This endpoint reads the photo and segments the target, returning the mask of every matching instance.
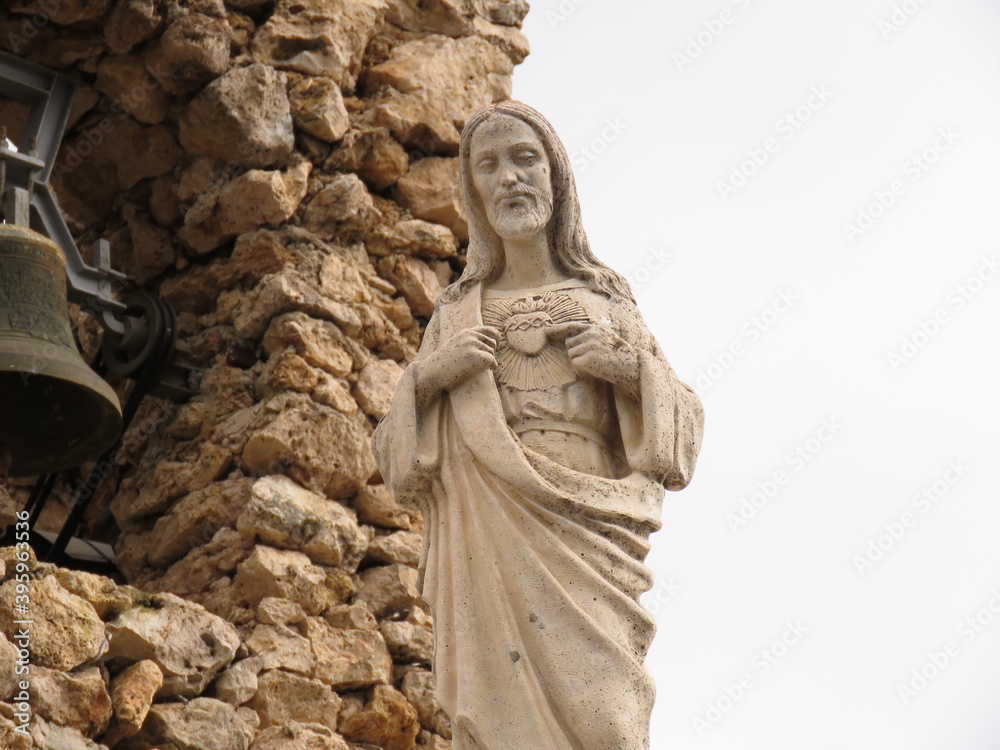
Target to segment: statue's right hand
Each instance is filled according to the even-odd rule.
[[[482,325],[464,330],[455,335],[422,361],[418,369],[418,388],[427,397],[431,397],[460,383],[480,370],[496,368],[495,351],[501,335],[499,330],[491,326]]]

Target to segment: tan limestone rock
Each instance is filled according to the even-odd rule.
[[[376,629],[345,629],[335,628],[316,618],[308,618],[304,626],[303,634],[311,643],[316,659],[316,666],[313,676],[339,692],[364,688],[379,684],[390,684],[392,680],[392,659],[381,635]]]
[[[325,169],[355,172],[375,191],[382,191],[394,184],[407,172],[409,160],[406,150],[392,136],[388,128],[376,126],[362,126],[349,130],[324,164]]]
[[[299,623],[305,621],[306,615],[301,606],[289,600],[275,597],[268,597],[261,600],[257,609],[257,618],[260,623],[279,626]]]
[[[262,668],[261,660],[257,657],[250,657],[234,663],[219,676],[214,685],[214,696],[234,706],[239,706],[249,701],[258,690],[258,675]]]
[[[242,461],[247,470],[256,475],[269,474],[280,468],[290,477],[308,489],[334,497],[349,497],[365,484],[375,469],[367,432],[358,421],[317,403],[302,394],[288,393],[269,401],[265,407],[277,415],[268,424],[252,433],[243,451]]]
[[[67,591],[88,601],[94,608],[100,618],[104,619],[124,611],[132,606],[133,598],[126,588],[120,587],[110,578],[83,571],[60,568],[56,571],[57,582]]]
[[[276,68],[295,71],[308,75],[329,77],[335,80],[346,94],[353,91],[361,65],[363,53],[368,43],[383,23],[385,4],[380,0],[279,0],[270,18],[258,31],[253,41],[253,52],[257,58]]]
[[[392,564],[397,563],[413,567],[418,567],[422,546],[422,535],[407,531],[399,531],[374,538],[369,544],[365,560],[370,563],[381,564]]]
[[[286,221],[291,217],[306,194],[311,163],[303,159],[294,167],[284,171],[250,170],[226,185],[219,194],[217,206],[217,220],[221,233],[228,236],[244,234],[258,229],[265,224],[274,227]]]
[[[359,374],[354,390],[354,394],[363,412],[376,419],[380,419],[388,412],[395,389],[404,371],[394,360],[382,359],[373,361],[364,366]]]
[[[163,685],[163,673],[153,660],[143,660],[132,664],[111,680],[111,702],[113,717],[112,725],[103,740],[108,745],[139,733],[156,694]]]
[[[271,356],[264,365],[258,378],[255,389],[259,398],[268,399],[285,391],[293,390],[302,393],[309,393],[319,384],[321,372],[308,364],[305,360],[293,351],[285,350]]]
[[[337,731],[337,718],[341,705],[341,698],[325,682],[276,669],[260,674],[258,680],[259,688],[247,705],[260,715],[262,729],[271,726],[282,726],[292,721],[303,723],[313,723],[328,727],[332,731]]]
[[[194,12],[180,16],[170,24],[146,57],[146,65],[168,92],[180,94],[193,92],[210,80],[224,73],[229,66],[230,46],[233,39],[233,31],[227,19]]]
[[[176,748],[180,750],[247,750],[256,729],[252,722],[248,722],[247,709],[237,709],[227,703],[207,697],[198,697],[186,703],[174,702],[153,704],[140,733],[116,746],[116,750],[150,750],[154,748]]]
[[[306,228],[322,237],[338,234],[350,235],[364,233],[374,226],[379,218],[371,196],[360,178],[352,173],[334,175],[316,195],[306,204],[303,216],[303,223]]]
[[[353,592],[350,580],[343,572],[328,570],[313,564],[303,553],[257,545],[249,556],[238,565],[234,583],[243,602],[255,607],[266,597],[276,597],[288,599],[302,606],[306,613],[315,615],[341,602]]]
[[[448,739],[452,737],[450,720],[447,714],[436,698],[434,692],[434,676],[430,671],[419,669],[410,669],[402,679],[402,693],[417,711],[421,725],[426,729]]]
[[[365,485],[352,500],[352,505],[358,513],[358,517],[361,522],[387,528],[410,530],[413,526],[413,513],[398,504],[384,484]]]
[[[251,496],[252,479],[240,478],[213,483],[201,490],[191,493],[172,506],[169,511],[158,519],[154,527],[153,538],[149,548],[148,559],[151,565],[162,568],[178,560],[196,546],[208,543],[219,528],[233,525]]]
[[[363,118],[374,125],[386,127],[405,146],[421,155],[457,153],[460,140],[459,131],[447,116],[426,102],[421,93],[401,93],[393,89],[383,89],[372,97],[369,108]]]
[[[6,701],[17,692],[20,679],[16,672],[19,649],[0,632],[0,701]]]
[[[352,712],[344,711],[339,722],[339,730],[347,739],[375,744],[386,750],[413,750],[420,727],[416,709],[395,689],[386,685],[378,685],[371,690],[363,707]]]
[[[284,726],[272,726],[262,730],[257,736],[251,746],[250,750],[351,750],[351,748],[341,736],[332,732],[328,728],[315,724],[305,725],[291,720]]]
[[[169,231],[151,222],[150,217],[143,208],[134,203],[128,203],[123,208],[123,215],[126,221],[125,226],[111,237],[111,247],[116,266],[133,280],[140,284],[146,284],[172,266],[177,256]]]
[[[509,57],[488,42],[478,37],[466,37],[456,40],[436,34],[422,39],[405,43],[394,48],[388,60],[370,69],[367,74],[365,86],[368,93],[375,93],[381,86],[389,86],[404,94],[414,95],[430,109],[441,113],[458,130],[474,112],[482,107],[510,96],[513,65]]]
[[[112,53],[121,54],[128,52],[133,47],[155,35],[163,21],[161,10],[162,6],[159,0],[120,0],[114,6],[103,27],[105,41]]]
[[[0,746],[12,750],[30,750],[33,746],[32,740],[30,736],[17,730],[20,723],[16,724],[11,720],[0,714]]]
[[[418,219],[411,219],[388,225],[380,225],[367,240],[367,249],[374,255],[386,256],[399,253],[410,254],[432,258],[447,258],[456,256],[458,245],[457,239],[450,229],[442,225]]]
[[[294,144],[292,120],[283,76],[267,65],[255,63],[246,67],[235,68],[213,81],[191,101],[179,119],[181,144],[191,153],[214,157],[240,166],[259,168],[271,167],[290,154]]]
[[[152,596],[151,606],[134,607],[107,624],[108,632],[112,637],[108,658],[114,662],[126,663],[149,659],[157,663],[164,676],[164,683],[157,696],[165,698],[176,696],[191,697],[200,694],[216,675],[233,660],[240,641],[232,626],[200,605],[167,593]]]
[[[100,20],[107,12],[111,4],[111,0],[62,0],[55,4],[41,0],[11,0],[7,4],[9,10],[18,13],[35,15],[63,26],[68,26],[84,22],[91,22]]]
[[[432,617],[420,606],[414,606],[405,620],[385,620],[378,626],[394,659],[401,663],[431,665],[434,648],[434,635]]]
[[[442,290],[442,286],[438,277],[426,263],[415,257],[400,255],[391,255],[379,259],[377,266],[379,273],[395,285],[407,301],[415,316],[428,317],[434,312],[434,305]]]
[[[366,603],[376,617],[380,620],[390,616],[408,613],[420,599],[417,571],[411,567],[397,564],[368,568],[360,574],[361,586],[356,598]]]
[[[106,96],[141,123],[154,124],[162,122],[166,116],[170,99],[160,84],[155,81],[140,60],[132,55],[112,55],[104,58],[98,67],[95,88]]]
[[[274,318],[263,338],[262,344],[265,352],[271,355],[288,345],[292,346],[297,354],[309,365],[319,368],[336,377],[343,377],[353,370],[353,358],[344,345],[344,338],[338,327],[328,321],[320,320],[299,312],[292,312]]]
[[[334,142],[342,138],[350,126],[349,118],[340,88],[332,79],[325,77],[303,77],[292,85],[288,91],[292,114],[295,127],[323,141]]]
[[[0,587],[0,629],[10,640],[19,628],[13,620],[25,618],[15,608],[18,585],[26,585],[32,621],[30,649],[32,664],[64,671],[71,670],[102,655],[107,648],[105,627],[94,608],[88,601],[65,590],[53,575],[21,584],[11,578]]]
[[[95,666],[72,673],[36,666],[31,669],[30,680],[32,698],[30,702],[36,714],[46,720],[58,725],[73,727],[89,737],[95,737],[104,731],[111,717],[111,702],[100,668]]]
[[[248,536],[254,536],[264,543],[281,548],[299,550],[319,564],[335,566],[352,573],[364,556],[368,540],[356,521],[353,512],[336,502],[329,500],[305,489],[284,475],[270,475],[255,481],[249,500],[236,521],[236,528]]]
[[[408,172],[398,180],[395,195],[400,204],[411,211],[415,217],[447,226],[461,242],[467,243],[469,239],[464,207],[461,197],[458,159],[445,157],[427,157],[412,164]]]
[[[259,624],[245,643],[246,647],[256,659],[261,669],[281,669],[307,676],[311,675],[315,667],[315,658],[308,640],[297,634],[287,626]]]
[[[331,607],[322,615],[325,622],[335,628],[362,630],[374,630],[379,628],[374,616],[364,602],[354,602],[350,604]]]

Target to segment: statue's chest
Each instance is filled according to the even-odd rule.
[[[565,343],[566,333],[564,323],[592,323],[591,317],[580,302],[564,292],[541,292],[517,296],[493,298],[484,301],[482,315],[484,324],[497,328],[502,333],[496,352],[498,381],[512,389],[521,390],[538,390],[569,384],[578,378],[567,353]]]

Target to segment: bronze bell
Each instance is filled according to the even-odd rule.
[[[120,403],[113,389],[84,362],[74,343],[67,310],[66,265],[63,253],[49,238],[17,224],[0,224],[0,475],[33,476],[70,468],[97,457],[114,443],[123,429]]]

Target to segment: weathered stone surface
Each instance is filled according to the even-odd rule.
[[[274,726],[266,728],[259,733],[251,746],[250,750],[352,750],[341,736],[320,725],[312,724],[308,726],[292,721],[284,726]]]
[[[201,606],[168,593],[152,596],[152,607],[134,607],[107,624],[112,639],[108,659],[125,663],[149,659],[158,665],[164,676],[164,682],[158,697],[192,697],[200,694],[216,675],[232,661],[240,642],[236,631],[227,623]]]
[[[198,697],[186,703],[157,703],[152,707],[140,733],[115,746],[124,750],[149,750],[153,748],[175,748],[179,750],[247,750],[256,727],[248,726],[247,709],[237,709],[227,703],[206,697]]]
[[[30,678],[32,698],[30,702],[36,714],[46,720],[58,725],[73,727],[89,737],[95,737],[104,731],[111,717],[111,702],[100,669],[96,666],[72,673],[37,666],[32,668]]]
[[[129,203],[124,206],[122,212],[126,222],[125,226],[111,237],[112,257],[116,258],[116,266],[137,283],[146,284],[172,266],[177,256],[169,231],[152,223],[147,212],[137,204]]]
[[[292,721],[303,723],[313,723],[328,727],[332,731],[337,731],[337,718],[341,705],[341,699],[328,684],[317,680],[275,669],[260,674],[258,690],[247,705],[260,715],[261,728],[285,725]]]
[[[400,531],[376,537],[369,543],[365,560],[378,564],[392,564],[397,563],[413,567],[418,566],[422,547],[422,538],[420,534],[406,531]]]
[[[196,546],[207,543],[218,529],[224,526],[232,526],[250,498],[253,481],[244,477],[211,484],[204,489],[191,493],[172,506],[168,512],[157,520],[148,554],[149,563],[157,567],[165,567],[179,559]]]
[[[247,535],[253,535],[262,542],[281,548],[299,550],[319,564],[337,566],[349,572],[353,571],[364,556],[368,540],[351,513],[338,503],[329,500],[305,489],[286,476],[273,475],[262,478],[254,483],[251,496],[236,522],[236,528]]]
[[[366,45],[382,25],[385,5],[381,0],[279,0],[272,15],[257,33],[253,41],[253,53],[261,60],[277,68],[295,71],[309,75],[330,77],[336,81],[346,94],[353,91]]]
[[[370,610],[364,602],[354,602],[350,604],[331,607],[322,615],[325,622],[335,628],[353,630],[357,629],[366,630],[373,630],[378,629],[378,624]]]
[[[304,77],[289,88],[288,94],[295,127],[323,141],[332,142],[340,140],[348,130],[350,123],[340,87],[328,77]]]
[[[514,68],[510,58],[488,42],[478,37],[467,37],[457,40],[435,35],[396,46],[387,61],[370,69],[366,77],[366,90],[373,95],[381,86],[388,86],[413,97],[425,107],[417,106],[407,115],[397,110],[396,115],[401,121],[393,131],[399,137],[402,124],[408,121],[413,124],[431,120],[427,110],[439,113],[454,128],[455,138],[469,116],[481,107],[510,96],[510,77]],[[409,145],[413,138],[412,134],[402,140]],[[458,142],[450,137],[448,142]]]
[[[461,197],[458,158],[427,157],[412,164],[408,172],[398,180],[395,195],[400,204],[411,211],[415,217],[447,226],[460,241],[467,243],[469,239],[467,222]]]
[[[148,124],[154,124],[162,122],[166,116],[170,101],[169,97],[160,84],[154,80],[140,60],[133,55],[115,55],[104,58],[98,67],[95,88],[140,122]]]
[[[367,240],[367,250],[374,255],[385,256],[400,253],[418,255],[422,257],[439,258],[455,257],[458,247],[458,241],[452,232],[445,226],[418,219],[400,221],[391,225],[380,225]]]
[[[31,14],[64,26],[68,26],[82,22],[99,20],[106,14],[111,4],[111,0],[62,0],[56,4],[43,0],[9,0],[8,9],[16,13]]]
[[[361,179],[356,174],[335,174],[318,193],[306,205],[303,215],[303,223],[306,228],[322,237],[338,234],[361,234],[374,226],[378,217],[372,198]]]
[[[121,612],[131,607],[133,603],[133,598],[126,588],[119,587],[112,579],[106,577],[83,571],[60,568],[56,572],[56,578],[59,584],[67,591],[88,601],[94,608],[99,617],[103,619]]]
[[[111,681],[111,702],[113,718],[112,725],[103,739],[106,744],[112,744],[126,737],[134,736],[141,729],[156,694],[163,685],[163,674],[158,665],[152,660],[143,660],[130,665]]]
[[[239,564],[234,582],[243,601],[255,607],[266,597],[285,598],[299,604],[308,614],[319,614],[329,607],[341,603],[352,591],[350,580],[343,572],[325,570],[311,562],[303,553],[257,545],[251,555]]]
[[[353,358],[345,346],[344,338],[338,327],[328,321],[320,320],[299,312],[293,312],[276,317],[271,323],[262,341],[263,348],[270,356],[287,345],[291,345],[299,356],[310,365],[321,369],[336,377],[343,377],[353,370]]]
[[[247,648],[254,656],[262,669],[281,669],[307,676],[312,675],[315,665],[315,658],[309,641],[285,625],[272,625],[258,624],[245,643]]]
[[[204,489],[227,473],[233,461],[232,451],[215,443],[206,442],[199,445],[185,461],[163,460],[157,461],[150,474],[146,475],[135,499],[122,510],[120,521],[132,520],[165,511],[175,499],[187,493]]]
[[[323,406],[300,394],[287,394],[268,402],[266,409],[272,409],[278,415],[265,426],[251,435],[243,451],[242,461],[247,470],[257,475],[271,474],[280,467],[292,478],[308,489],[334,497],[349,497],[364,485],[375,469],[368,435],[357,422],[330,408]]]
[[[227,236],[243,234],[256,230],[265,224],[274,227],[286,221],[291,217],[306,194],[312,163],[302,160],[293,168],[283,171],[250,170],[225,186],[219,195],[217,207],[217,219],[220,231]]]
[[[382,359],[370,362],[360,371],[354,393],[359,405],[364,413],[376,419],[380,419],[388,412],[395,389],[404,371],[395,361]]]
[[[68,671],[103,654],[106,648],[105,626],[92,605],[84,599],[68,592],[59,585],[55,577],[50,576],[39,580],[33,580],[21,585],[26,585],[32,623],[30,648],[32,664],[64,671]],[[0,629],[10,640],[19,629],[14,620],[23,618],[15,607],[18,582],[11,578],[0,587]]]
[[[18,656],[18,648],[0,632],[0,701],[6,701],[18,690],[19,677],[16,672]]]
[[[423,729],[418,736],[418,742],[417,747],[426,750],[451,750],[452,746],[451,741]]]
[[[313,676],[339,692],[364,688],[377,684],[390,684],[392,680],[392,659],[381,635],[376,630],[364,629],[340,629],[331,627],[320,619],[310,618],[305,623],[303,635],[310,640],[317,661]]]
[[[386,127],[364,126],[347,131],[340,143],[325,163],[326,169],[356,172],[374,191],[382,191],[397,182],[408,171],[409,159],[406,151],[392,136]]]
[[[18,725],[4,716],[0,714],[0,746],[12,750],[31,750],[33,744],[29,735],[24,734],[17,729]]]
[[[268,597],[261,600],[257,609],[257,619],[261,624],[265,624],[281,626],[303,622],[307,616],[301,606],[289,600],[275,597]]]
[[[432,662],[434,646],[433,618],[420,606],[414,606],[404,620],[385,620],[378,626],[394,659],[403,664],[423,664],[429,666]]]
[[[408,613],[416,602],[421,599],[417,583],[418,577],[417,571],[409,566],[394,564],[370,568],[360,573],[361,587],[356,598],[366,603],[377,618],[382,619],[388,616]]]
[[[383,89],[372,97],[370,106],[363,116],[374,125],[386,127],[404,145],[417,155],[446,154],[457,154],[460,140],[459,131],[446,115],[430,106],[419,93],[401,93],[393,89]]]
[[[361,522],[392,529],[403,529],[410,530],[413,526],[413,513],[399,505],[393,498],[387,487],[381,483],[376,485],[368,485],[361,489],[352,501],[352,505],[358,513],[358,517]]]
[[[434,693],[434,675],[429,671],[418,669],[410,669],[405,675],[402,682],[402,693],[417,711],[421,725],[428,730],[449,739],[452,737],[450,720],[443,708],[436,699]]]
[[[180,94],[192,92],[210,80],[224,73],[228,67],[233,30],[226,19],[195,12],[180,16],[169,25],[147,56],[146,64],[167,91]]]
[[[262,668],[262,660],[257,657],[250,657],[234,663],[223,672],[216,681],[214,687],[215,697],[234,706],[239,706],[251,699],[258,689],[258,675]]]
[[[162,23],[161,4],[158,0],[120,0],[114,6],[103,27],[105,41],[111,51],[116,54],[126,53],[137,44],[154,36]]]
[[[33,743],[32,747],[48,750],[104,750],[105,744],[98,744],[85,736],[77,729],[70,727],[66,727],[47,721],[40,717],[36,717],[29,727],[29,734]]]
[[[442,290],[441,282],[432,269],[424,262],[411,256],[393,255],[379,259],[377,266],[380,273],[397,287],[407,301],[415,316],[428,317],[433,313],[435,303]]]
[[[339,722],[339,728],[342,734],[349,739],[361,742],[373,743],[386,750],[413,750],[420,727],[417,713],[413,706],[396,690],[386,685],[377,685],[371,691],[363,707],[354,711],[344,711]]]
[[[213,81],[192,100],[180,117],[180,143],[190,152],[220,159],[244,167],[263,168],[272,166],[290,154],[294,144],[292,120],[283,76],[266,65],[255,63],[246,67],[235,68]]]

